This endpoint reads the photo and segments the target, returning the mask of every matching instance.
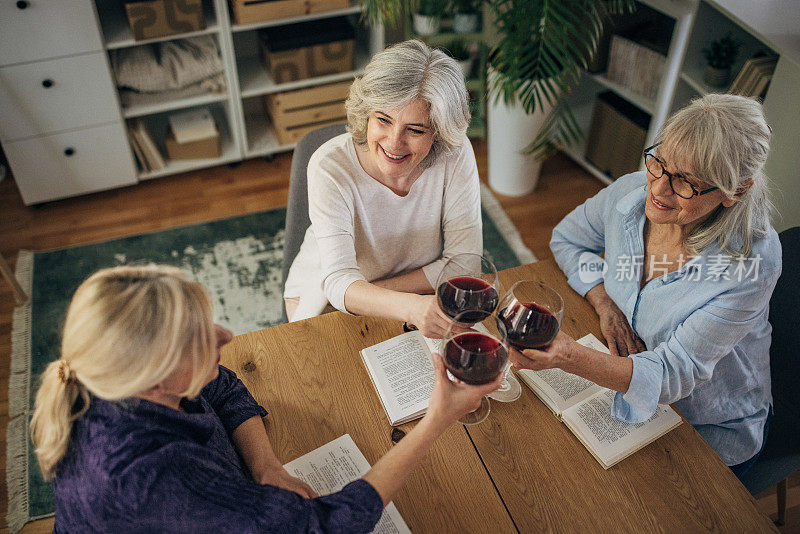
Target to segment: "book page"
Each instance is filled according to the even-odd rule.
[[[361,350],[362,356],[389,417],[391,424],[423,411],[427,408],[434,381],[434,371],[429,350],[420,331],[412,331]]]
[[[564,411],[563,420],[584,444],[601,462],[607,468],[651,442],[676,426],[681,422],[680,416],[668,406],[659,405],[651,418],[641,423],[629,423],[615,419],[610,414],[616,391],[604,389],[588,399]]]
[[[319,495],[326,495],[338,491],[347,484],[362,477],[371,467],[348,433],[338,438],[288,463],[284,466],[287,472],[309,484]],[[390,503],[385,509],[373,532],[381,534],[411,533],[393,502]]]
[[[533,389],[548,406],[552,410],[559,416],[568,408],[588,398],[603,389],[589,380],[569,373],[557,368],[538,371],[524,369],[517,371],[523,381]],[[578,343],[593,349],[608,353],[608,349],[592,333],[577,340]]]

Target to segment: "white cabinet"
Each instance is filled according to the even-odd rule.
[[[120,120],[119,111],[104,52],[96,52],[82,55],[15,65],[0,68],[0,85],[3,89],[3,97],[0,101],[0,140],[5,141],[80,127],[89,123],[96,124]]]
[[[135,183],[125,130],[120,122],[7,143],[3,146],[13,170],[17,183],[24,200],[28,204],[119,187]]]
[[[93,6],[86,0],[6,0],[0,3],[0,65],[7,65],[54,57],[71,55],[102,50],[102,43],[99,35]]]
[[[30,204],[136,183],[137,177],[101,38],[93,5],[85,0],[19,0],[0,3],[0,139],[24,202]]]

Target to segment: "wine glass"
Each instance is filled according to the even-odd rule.
[[[534,348],[541,348],[551,343],[556,336],[563,318],[564,306],[562,297],[553,289],[538,281],[526,280],[521,280],[512,285],[501,301],[498,314],[500,320],[504,324],[509,345],[519,350]]]
[[[471,385],[482,385],[493,381],[506,369],[508,361],[508,352],[504,326],[495,313],[491,315],[497,325],[498,335],[492,335],[485,329],[478,331],[473,329],[465,331],[463,324],[470,322],[470,318],[464,316],[475,311],[469,310],[458,315],[448,328],[443,353],[443,362],[451,377]],[[479,408],[458,420],[465,425],[477,424],[485,420],[490,411],[489,400],[483,396]]]
[[[499,301],[499,280],[496,269],[493,263],[482,255],[470,253],[462,253],[451,257],[444,266],[438,278],[436,286],[436,293],[440,308],[451,319],[462,313],[461,320],[468,324],[473,324],[484,320],[494,312]]]

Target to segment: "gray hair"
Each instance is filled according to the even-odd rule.
[[[401,109],[415,100],[420,99],[428,103],[434,139],[430,152],[420,164],[424,169],[433,164],[438,156],[452,153],[462,145],[470,119],[468,96],[462,72],[456,61],[440,50],[432,49],[419,40],[409,40],[392,46],[374,56],[366,67],[364,74],[353,82],[346,104],[348,129],[357,145],[364,145],[367,141],[367,124],[371,113],[380,110],[385,111]]]
[[[673,154],[680,157],[703,182],[719,188],[727,197],[733,199],[752,182],[750,189],[743,193],[732,207],[727,208],[721,205],[686,237],[684,244],[692,254],[697,254],[717,240],[724,253],[742,258],[750,256],[754,238],[765,236],[769,229],[772,206],[768,195],[769,183],[762,170],[768,157],[771,130],[766,121],[761,104],[755,99],[725,94],[709,94],[693,101],[670,118],[656,140],[668,146]]]

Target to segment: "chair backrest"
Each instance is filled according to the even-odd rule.
[[[793,414],[794,419],[800,426],[800,351],[798,347],[797,336],[800,331],[800,273],[800,227],[795,227],[781,232],[780,237],[782,248],[782,272],[770,301],[769,320],[773,328],[770,356],[772,387],[776,418],[780,415],[782,419],[784,414]]]
[[[800,352],[796,338],[800,328],[800,314],[797,309],[800,298],[800,226],[783,231],[780,235],[782,250],[782,272],[770,301],[769,320],[773,328],[770,352],[770,361],[774,415],[770,425],[765,446],[758,459],[742,479],[746,488],[755,495],[781,481],[800,468],[800,386]]]
[[[293,151],[286,219],[284,253],[282,267],[281,295],[290,268],[302,244],[307,229],[310,225],[308,210],[307,170],[310,157],[322,144],[336,136],[346,132],[345,124],[336,124],[324,127],[306,134],[297,144]],[[287,320],[284,306],[283,315],[283,321]]]

